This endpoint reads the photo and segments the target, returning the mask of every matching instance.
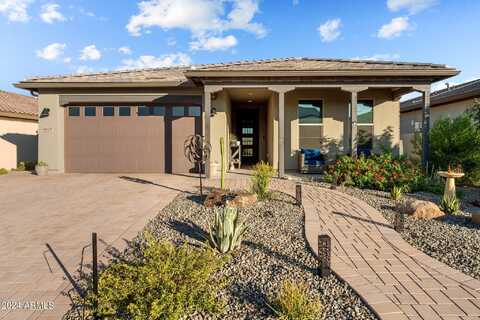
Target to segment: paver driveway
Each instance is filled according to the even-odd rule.
[[[0,310],[0,319],[59,319],[68,307],[70,300],[59,293],[68,285],[60,268],[45,244],[49,243],[71,274],[78,268],[82,260],[82,248],[89,245],[92,231],[98,233],[100,250],[111,244],[120,248],[126,239],[131,239],[156,213],[173,199],[179,191],[191,191],[197,180],[188,177],[169,175],[126,175],[122,177],[118,175],[81,174],[40,177],[27,174],[12,174],[0,177],[0,297],[1,301],[25,301],[55,302],[53,310],[38,312],[27,310]],[[84,263],[90,263],[92,249],[88,246],[84,251]]]

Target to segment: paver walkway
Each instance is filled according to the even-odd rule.
[[[448,320],[461,319],[465,320],[480,319],[480,281],[453,269],[417,250],[401,238],[377,210],[358,199],[340,192],[309,185],[303,185],[303,204],[305,212],[305,233],[309,246],[317,254],[319,233],[329,234],[332,240],[332,269],[337,276],[348,283],[381,319],[439,319]],[[272,183],[272,188],[294,195],[295,191],[295,182],[275,179]],[[237,175],[230,184],[236,187],[245,187],[248,180]]]
[[[312,186],[304,186],[303,201],[305,212],[305,223],[307,241],[314,251],[317,250],[318,233],[328,233],[332,239],[332,270],[352,287],[381,319],[480,319],[480,281],[451,268],[412,247],[395,232],[379,212],[362,201],[348,195],[335,191]]]

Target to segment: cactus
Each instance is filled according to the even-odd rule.
[[[222,136],[220,139],[220,144],[221,162],[221,169],[220,188],[223,189],[224,189],[225,169],[225,152],[224,139]]]
[[[239,220],[237,208],[231,207],[220,208],[216,207],[214,221],[210,228],[210,245],[221,253],[226,253],[231,251],[240,245],[242,237],[246,230],[244,223]]]

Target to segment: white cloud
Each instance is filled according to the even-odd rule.
[[[66,47],[66,44],[62,43],[53,43],[49,45],[42,49],[37,51],[37,56],[43,59],[53,61],[51,60],[55,60],[58,58],[63,54]]]
[[[320,34],[322,38],[322,42],[331,42],[338,38],[342,32],[339,30],[341,26],[341,19],[337,18],[337,19],[328,20],[323,24],[319,26],[317,30]]]
[[[94,72],[94,69],[91,67],[83,65],[82,65],[78,67],[77,68],[75,72],[75,73],[80,74],[90,73]]]
[[[380,38],[388,39],[392,39],[396,37],[398,37],[405,31],[411,30],[412,26],[410,25],[409,18],[407,17],[396,17],[398,18],[393,18],[390,22],[382,26],[378,32],[377,36]]]
[[[86,46],[81,52],[80,60],[99,60],[102,56],[101,52],[97,49],[95,45],[88,45],[90,46]]]
[[[266,35],[266,31],[264,27],[261,23],[253,22],[254,17],[259,11],[259,0],[231,0],[227,1],[223,0],[146,0],[139,3],[139,13],[131,17],[126,29],[134,36],[138,36],[144,33],[148,33],[149,29],[153,27],[159,27],[165,30],[177,28],[189,30],[192,35],[192,41],[205,41],[205,39],[216,37],[222,37],[224,32],[231,30],[241,30],[250,32],[254,34],[258,37],[262,37]],[[225,4],[231,4],[229,7]]]
[[[124,47],[121,47],[117,50],[121,53],[126,55],[130,55],[132,54],[132,50],[128,47],[126,46],[122,46]]]
[[[61,22],[66,20],[66,19],[63,14],[57,10],[61,7],[57,4],[53,3],[47,3],[49,4],[42,5],[41,12],[40,16],[43,21],[50,24],[54,23],[56,21]]]
[[[353,57],[352,60],[358,60],[377,61],[397,61],[400,59],[400,55],[398,54],[375,54],[371,56],[359,57]]]
[[[71,57],[67,57],[63,59],[64,63],[68,63],[66,64],[71,63],[72,59]]]
[[[123,70],[133,69],[156,68],[182,66],[190,65],[192,62],[191,58],[187,55],[183,53],[175,53],[173,54],[168,54],[157,57],[149,55],[143,55],[136,59],[127,59],[122,61],[123,65],[118,69]]]
[[[391,11],[395,12],[404,9],[408,10],[410,14],[415,14],[420,12],[436,4],[438,0],[387,0],[387,6]]]
[[[209,51],[226,50],[233,47],[237,45],[238,41],[234,36],[230,35],[224,37],[218,37],[204,38],[191,42],[190,46],[192,50],[204,50]]]
[[[25,22],[29,20],[29,16],[27,11],[28,7],[34,0],[0,0],[0,13],[6,16],[9,21],[14,22]]]
[[[176,38],[168,38],[167,41],[167,45],[170,46],[175,46],[177,43],[175,39]]]

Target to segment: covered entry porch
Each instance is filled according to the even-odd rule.
[[[232,157],[228,147],[231,140],[238,140],[242,148],[241,159],[243,164],[250,165],[260,161],[268,162],[277,169],[280,177],[284,177],[287,170],[299,171],[299,155],[302,149],[319,149],[326,162],[333,160],[340,154],[348,154],[354,156],[360,153],[378,153],[387,148],[398,154],[403,150],[399,133],[399,99],[404,93],[416,90],[429,97],[430,85],[394,84],[301,84],[291,85],[262,85],[258,84],[204,85],[204,120],[205,136],[212,146],[211,162],[207,164],[207,175],[216,176],[221,160],[219,143],[221,136],[225,139],[227,147],[226,159],[227,167]],[[428,112],[429,98],[424,101]]]

